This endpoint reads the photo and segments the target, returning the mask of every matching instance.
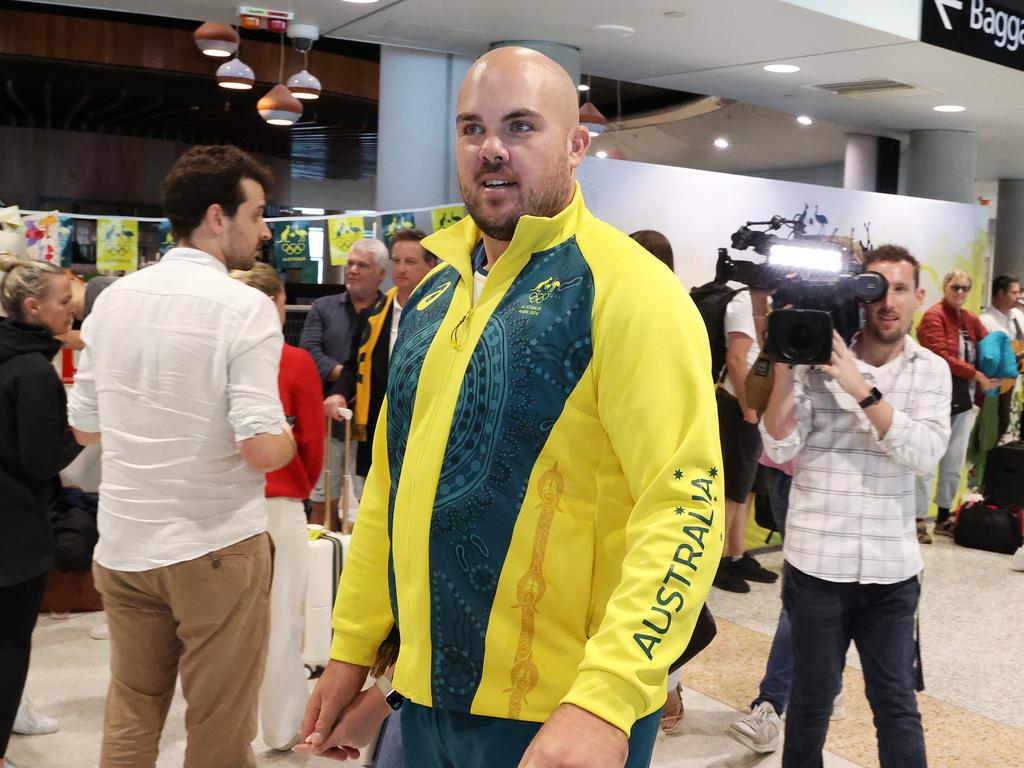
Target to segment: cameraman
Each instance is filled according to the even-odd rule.
[[[856,642],[875,723],[881,768],[921,768],[926,765],[924,737],[914,692],[916,684],[914,619],[921,589],[917,577],[923,566],[915,528],[914,476],[929,473],[944,453],[949,438],[951,382],[948,364],[908,336],[915,312],[923,302],[918,263],[904,248],[887,244],[867,254],[863,268],[881,273],[890,284],[885,298],[864,308],[865,322],[850,348],[835,334],[831,365],[795,370],[779,364],[762,427],[766,452],[777,463],[799,456],[792,487],[786,530],[783,602],[791,620],[794,657],[794,676],[784,744],[782,768],[820,767],[833,699],[839,690],[849,642]]]

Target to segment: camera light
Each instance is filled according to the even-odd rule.
[[[769,247],[768,262],[772,267],[788,267],[800,270],[804,270],[839,273],[842,269],[842,254],[840,250],[776,244]]]

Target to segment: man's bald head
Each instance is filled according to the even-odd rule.
[[[567,131],[579,124],[578,91],[567,71],[559,64],[539,51],[519,46],[506,46],[491,50],[476,60],[463,80],[459,98],[459,112],[462,112],[461,102],[468,89],[500,88],[511,81],[529,86],[533,92],[544,99],[545,113],[562,124]]]
[[[532,49],[510,46],[492,50],[476,61],[465,77],[458,98],[457,135],[457,161],[461,191],[471,216],[486,236],[505,243],[512,239],[517,223],[523,215],[552,217],[571,203],[575,184],[575,170],[582,161],[589,145],[589,133],[579,125],[577,89],[566,71],[550,58]]]

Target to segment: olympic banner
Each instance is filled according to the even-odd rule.
[[[363,216],[346,216],[330,218],[328,222],[330,257],[331,266],[342,266],[347,264],[348,255],[353,244],[365,237],[365,224]]]
[[[138,220],[127,218],[100,218],[97,222],[97,247],[96,266],[99,271],[117,271],[132,272],[138,269]]]
[[[177,245],[172,230],[171,222],[165,219],[159,223],[159,253],[161,257]]]
[[[415,216],[414,212],[400,212],[396,213],[386,214],[381,215],[381,238],[390,250],[395,234],[401,228],[415,228]]]
[[[275,259],[278,269],[294,269],[301,268],[310,259],[309,238],[309,221],[296,220],[295,221],[279,222],[274,225],[274,247]]]
[[[431,210],[431,218],[433,229],[436,232],[458,222],[467,215],[465,206],[450,206],[436,208]]]

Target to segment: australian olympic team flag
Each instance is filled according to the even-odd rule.
[[[309,236],[309,221],[284,221],[274,224],[274,245],[275,259],[278,269],[294,269],[301,268],[310,259]]]
[[[456,206],[451,206],[435,208],[431,210],[431,218],[433,229],[435,232],[446,228],[456,223],[466,216],[466,208],[460,204]]]
[[[403,228],[415,228],[414,216],[414,212],[401,212],[381,215],[381,237],[390,251],[396,232]]]
[[[101,271],[111,270],[129,272],[138,270],[138,220],[126,218],[100,218],[97,223],[97,269]]]
[[[341,216],[328,219],[328,227],[330,258],[331,266],[342,266],[347,264],[348,255],[354,243],[365,237],[365,222],[363,216]]]

